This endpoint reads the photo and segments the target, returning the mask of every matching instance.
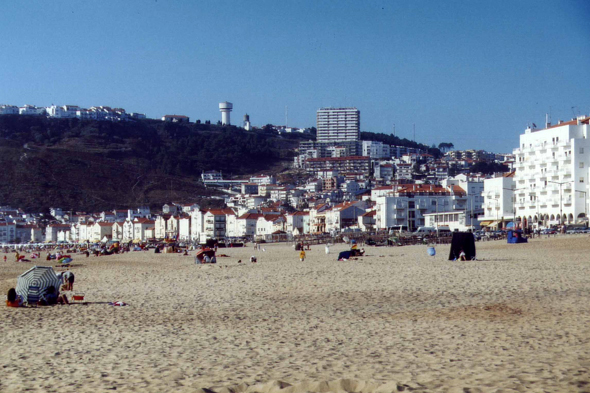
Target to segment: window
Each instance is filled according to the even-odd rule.
[[[584,168],[584,162],[580,162],[579,164],[579,168],[581,169]]]
[[[580,177],[579,181],[580,183],[584,183],[584,177]]]
[[[582,147],[579,148],[579,153],[582,154],[584,154],[584,148]]]

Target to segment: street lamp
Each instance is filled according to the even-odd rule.
[[[504,190],[508,190],[513,192],[512,196],[513,206],[513,229],[517,229],[516,226],[516,191],[526,189],[524,188],[501,188]]]
[[[548,180],[549,184],[550,183],[558,184],[560,187],[560,224],[563,225],[563,213],[562,194],[562,188],[563,184],[568,184],[572,182],[570,181],[562,182],[550,181]]]
[[[515,191],[518,189],[512,188],[501,188],[504,190],[508,190],[513,192],[512,196],[513,208],[513,229],[517,229],[516,226],[516,195]]]
[[[585,191],[578,190],[574,190],[575,192],[579,192],[584,194],[584,215],[587,220],[587,192]]]

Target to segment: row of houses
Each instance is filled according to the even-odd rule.
[[[21,107],[10,105],[0,105],[0,115],[12,115],[10,114],[21,115],[46,116],[56,118],[76,118],[84,120],[97,120],[120,121],[135,119],[146,119],[145,114],[137,113],[128,113],[122,108],[113,108],[106,106],[94,106],[90,108],[84,108],[74,105],[53,105],[46,107],[39,107],[32,105],[25,105]]]

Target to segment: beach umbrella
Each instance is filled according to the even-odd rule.
[[[215,251],[209,248],[205,247],[205,248],[200,249],[196,254],[197,257],[203,255],[209,255],[210,257],[215,255]]]
[[[34,266],[19,276],[17,280],[16,293],[22,297],[29,304],[35,303],[39,300],[40,296],[44,294],[51,285],[58,291],[62,283],[55,273],[52,267],[46,266]]]

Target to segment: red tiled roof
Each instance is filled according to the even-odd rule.
[[[155,224],[155,221],[151,220],[147,218],[136,218],[134,222],[134,223],[147,224]]]
[[[452,185],[452,191],[456,194],[466,194],[466,192],[463,188],[458,185]]]
[[[235,215],[235,213],[232,209],[228,208],[223,208],[225,209],[211,209],[207,212],[209,212],[214,215],[226,215],[228,214]]]
[[[258,213],[246,213],[241,216],[237,218],[240,219],[258,219],[258,218],[263,216],[262,214]]]

